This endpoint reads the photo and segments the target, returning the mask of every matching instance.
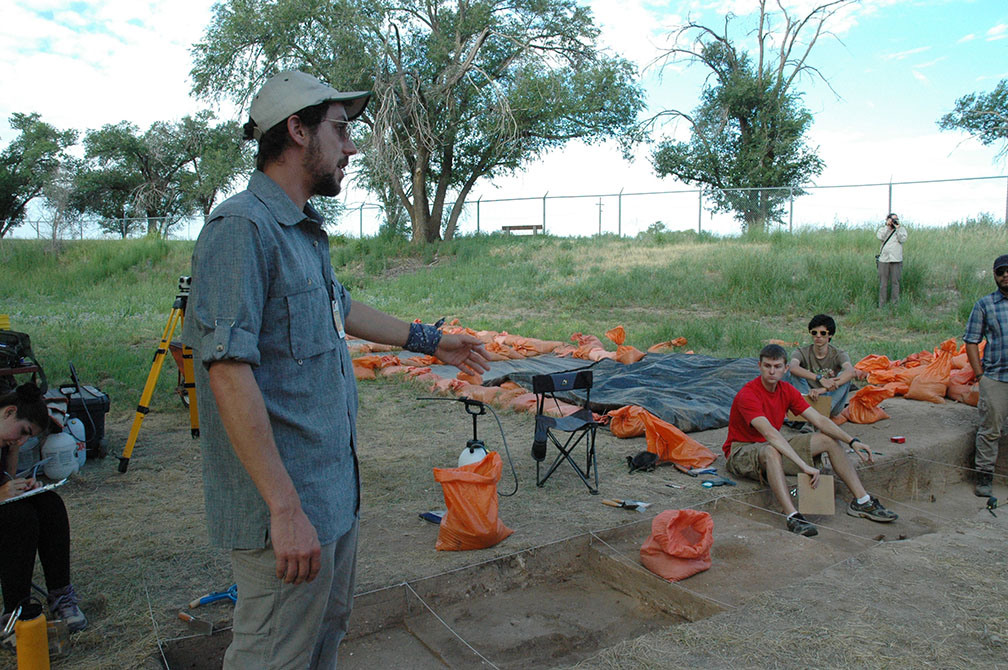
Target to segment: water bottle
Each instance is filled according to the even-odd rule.
[[[50,670],[48,637],[46,620],[43,614],[42,604],[33,599],[29,599],[23,603],[20,615],[15,625],[18,670]]]
[[[77,468],[78,472],[84,465],[86,461],[86,431],[83,422],[79,419],[75,417],[68,420],[65,429],[76,441],[75,458],[78,464]]]

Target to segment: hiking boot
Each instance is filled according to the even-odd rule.
[[[979,472],[977,476],[977,482],[975,486],[975,495],[979,497],[990,497],[992,494],[992,487],[993,475],[989,472]]]
[[[82,630],[87,627],[88,621],[78,606],[79,600],[72,584],[60,589],[49,592],[47,597],[49,610],[54,619],[61,619],[66,622],[69,632],[73,633]]]
[[[818,534],[816,526],[804,518],[800,513],[797,513],[787,518],[787,529],[791,532],[807,537],[812,537]]]
[[[852,516],[866,518],[878,522],[890,522],[897,519],[899,515],[884,507],[873,495],[865,504],[859,504],[856,500],[852,500],[847,509],[847,513]]]

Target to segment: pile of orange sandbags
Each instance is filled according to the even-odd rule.
[[[854,367],[868,374],[867,380],[871,384],[907,398],[942,403],[946,398],[976,406],[978,398],[977,381],[965,355],[965,344],[958,346],[953,338],[942,343],[932,351],[922,351],[911,355],[900,361],[891,361],[885,356],[869,355],[859,361]],[[979,346],[981,355],[986,343],[982,342]]]

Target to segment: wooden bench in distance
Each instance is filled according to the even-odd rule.
[[[533,235],[534,235],[543,230],[543,224],[526,224],[524,225],[508,225],[502,226],[502,230],[506,233],[510,234],[516,231],[531,231]]]

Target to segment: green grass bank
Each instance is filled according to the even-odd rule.
[[[843,227],[723,239],[696,233],[643,233],[635,238],[482,235],[419,247],[397,239],[331,239],[333,267],[357,299],[406,319],[459,318],[465,325],[565,341],[574,331],[599,335],[614,325],[625,325],[629,343],[641,348],[683,335],[694,352],[720,356],[752,356],[768,338],[806,342],[808,317],[821,311],[836,316],[840,328],[835,342],[857,358],[872,352],[898,358],[960,335],[974,300],[994,288],[990,265],[995,256],[1008,251],[1008,230],[986,222],[965,222],[938,229],[911,229],[905,249],[901,305],[884,311],[877,308],[877,280],[873,257],[879,246],[872,229]],[[10,314],[14,329],[29,332],[36,353],[54,383],[68,379],[68,362],[73,362],[84,381],[101,386],[112,398],[114,413],[133,411],[170,312],[179,275],[188,274],[193,242],[146,240],[57,242],[0,239],[0,313]],[[168,359],[151,406],[177,401],[169,397],[175,383],[174,364]]]

